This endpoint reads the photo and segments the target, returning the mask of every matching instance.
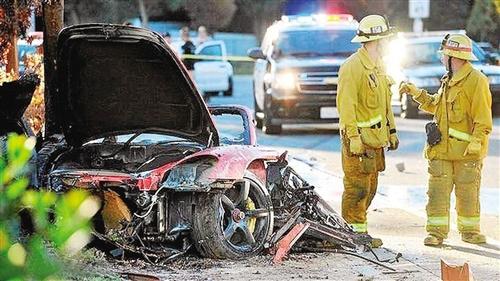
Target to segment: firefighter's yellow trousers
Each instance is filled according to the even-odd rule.
[[[482,164],[482,160],[462,160],[458,161],[444,160],[430,160],[428,169],[429,175],[427,212],[427,222],[426,229],[429,234],[441,238],[446,238],[449,231],[449,219],[450,197],[451,192],[455,187],[457,219],[458,230],[463,233],[480,233],[480,212],[479,193]]]
[[[344,173],[344,190],[342,198],[342,217],[353,227],[356,232],[367,232],[367,225],[366,212],[372,201],[376,193],[378,180],[379,171],[383,171],[385,168],[384,152],[382,148],[378,149],[368,150],[364,156],[356,156],[351,154],[348,150],[349,145],[343,142],[342,147],[342,165]]]

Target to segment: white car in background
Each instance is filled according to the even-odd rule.
[[[212,40],[197,46],[194,54],[202,56],[194,65],[194,79],[197,87],[204,95],[206,97],[217,95],[222,92],[224,96],[232,96],[233,92],[233,68],[227,59],[227,53],[225,43],[219,40]],[[174,41],[172,44],[179,54],[182,54],[181,46],[183,45],[183,41]]]

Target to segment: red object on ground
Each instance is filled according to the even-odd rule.
[[[273,259],[273,264],[277,264],[281,263],[292,247],[295,243],[302,235],[307,229],[311,225],[308,223],[298,223],[282,238],[278,242],[275,247],[276,249],[276,253]]]
[[[441,259],[441,279],[444,281],[473,281],[475,280],[472,274],[472,272],[470,268],[468,263],[464,263],[464,265],[462,266],[454,265],[450,265],[445,262]]]

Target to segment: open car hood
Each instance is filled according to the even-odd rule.
[[[179,59],[158,34],[148,30],[129,26],[102,24],[88,24],[71,26],[62,30],[58,39],[56,79],[49,92],[50,106],[46,115],[46,121],[55,124],[55,130],[45,132],[51,135],[61,129],[70,145],[80,145],[89,140],[105,136],[137,132],[143,130],[163,132],[207,144],[211,141],[217,145],[218,136],[207,107],[189,77],[187,72]]]

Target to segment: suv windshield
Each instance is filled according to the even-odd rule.
[[[278,56],[343,56],[347,57],[356,51],[360,46],[360,44],[350,42],[355,35],[355,30],[296,30],[292,31],[283,31],[280,35],[275,44],[276,50]]]
[[[407,60],[405,64],[408,66],[414,65],[435,64],[440,64],[440,56],[441,56],[438,52],[441,42],[426,42],[424,43],[412,43],[408,44],[406,56]],[[485,56],[482,50],[475,44],[473,44],[473,52],[480,62],[485,61]]]

